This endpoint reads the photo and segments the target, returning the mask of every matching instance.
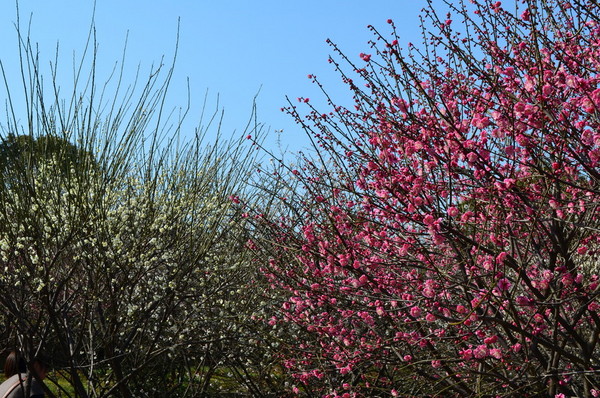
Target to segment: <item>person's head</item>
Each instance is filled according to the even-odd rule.
[[[48,370],[48,365],[46,361],[42,358],[40,357],[35,357],[32,362],[32,365],[34,373],[38,380],[42,380],[47,376]]]
[[[10,352],[5,361],[4,368],[5,377],[8,378],[18,373],[25,373],[27,370],[27,366],[25,361],[18,351],[14,350]]]

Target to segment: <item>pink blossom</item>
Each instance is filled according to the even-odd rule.
[[[414,306],[410,309],[410,313],[412,317],[419,317],[421,314],[421,310],[418,306]]]
[[[521,295],[516,297],[516,301],[517,305],[522,306],[530,306],[533,304],[533,300]]]
[[[500,252],[496,258],[496,262],[499,264],[505,263],[504,262],[508,255],[509,254],[505,252]]]
[[[360,57],[363,61],[368,62],[370,61],[371,57],[371,55],[369,54],[360,53]]]
[[[368,283],[368,277],[364,274],[359,277],[359,281],[361,285],[361,286],[367,283]]]
[[[452,206],[448,208],[447,213],[450,217],[456,217],[459,213],[459,212],[458,208]]]
[[[429,214],[428,214],[424,217],[423,222],[426,225],[431,225],[433,224],[435,220],[433,216]]]
[[[497,288],[501,291],[507,291],[510,289],[511,285],[510,281],[508,279],[504,278],[503,278],[499,280],[497,284]]]
[[[503,358],[502,352],[501,350],[497,348],[492,348],[494,349],[490,349],[489,354],[492,357],[499,360]]]
[[[484,358],[488,356],[488,349],[486,345],[480,345],[473,349],[473,356],[478,359],[480,359]]]
[[[471,349],[465,349],[467,350],[463,350],[459,351],[459,354],[463,360],[470,360],[473,356],[473,350]]]
[[[522,347],[523,346],[519,343],[517,343],[512,346],[512,351],[516,353],[520,352]]]
[[[497,343],[498,337],[495,335],[484,339],[484,343],[487,345],[494,344],[496,341]]]
[[[465,211],[461,217],[461,221],[463,222],[466,222],[470,220],[473,216],[475,214],[471,211]]]

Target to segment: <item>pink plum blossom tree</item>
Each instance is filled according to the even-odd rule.
[[[282,297],[270,322],[278,328],[293,327],[299,340],[291,339],[284,352],[286,366],[298,379],[294,392],[331,397],[385,396],[568,396],[587,397],[600,396],[600,283],[597,264],[600,253],[600,74],[600,5],[592,0],[528,0],[504,2],[475,0],[445,2],[445,12],[430,2],[423,12],[423,45],[402,42],[391,19],[385,34],[370,26],[375,37],[367,54],[349,58],[332,43],[338,57],[330,59],[353,94],[354,108],[336,105],[323,89],[331,108],[323,112],[301,98],[306,114],[291,103],[286,109],[311,136],[317,152],[302,156],[294,166],[282,161],[274,176],[281,190],[287,188],[281,211],[256,215],[263,228],[270,228],[271,241],[253,241],[270,260],[264,271]],[[311,75],[311,80],[322,88],[320,81]]]

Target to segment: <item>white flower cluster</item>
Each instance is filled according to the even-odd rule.
[[[71,166],[68,170],[53,157],[39,159],[27,178],[6,184],[2,196],[5,210],[0,214],[0,264],[4,272],[0,276],[2,300],[14,302],[0,316],[36,320],[34,337],[45,341],[46,345],[60,346],[59,341],[68,341],[78,351],[60,354],[65,357],[77,357],[79,362],[109,364],[115,358],[124,358],[130,371],[146,363],[149,357],[167,355],[172,359],[182,346],[187,356],[194,355],[198,361],[205,357],[208,349],[218,351],[210,355],[240,355],[244,341],[250,341],[253,332],[245,326],[257,304],[249,287],[255,271],[245,249],[241,214],[229,198],[240,182],[232,178],[233,173],[215,169],[227,166],[221,158],[201,169],[203,159],[151,167],[138,165],[122,167],[113,173],[95,166],[82,171]],[[237,339],[229,348],[209,343]]]

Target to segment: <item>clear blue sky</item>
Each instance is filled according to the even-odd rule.
[[[273,130],[283,130],[280,140],[291,152],[301,149],[307,142],[302,131],[280,108],[286,104],[285,96],[319,98],[316,88],[307,78],[307,74],[317,74],[334,97],[347,102],[350,94],[327,62],[331,49],[324,41],[329,37],[349,55],[358,59],[358,54],[370,50],[366,42],[373,37],[366,27],[369,23],[386,32],[388,18],[394,19],[404,41],[419,41],[418,14],[424,2],[413,0],[306,0],[302,1],[262,0],[247,1],[239,0],[97,0],[95,19],[99,49],[98,70],[101,77],[106,77],[116,61],[120,59],[127,31],[129,35],[126,66],[133,72],[138,64],[147,69],[164,55],[168,59],[173,53],[179,16],[181,20],[179,52],[170,97],[170,106],[185,106],[187,96],[186,78],[190,79],[192,107],[186,128],[191,130],[199,119],[200,109],[207,89],[211,108],[215,108],[217,95],[225,112],[223,131],[226,135],[235,129],[241,134],[250,114],[253,97],[260,90],[258,98],[258,119]],[[47,65],[53,58],[58,41],[65,71],[65,79],[69,79],[73,54],[80,55],[83,50],[93,11],[93,0],[19,0],[21,23],[25,27],[32,16],[32,41],[39,44],[41,64]],[[0,57],[7,66],[17,65],[15,22],[16,9],[14,0],[5,0],[0,3]],[[0,89],[0,101],[5,102],[5,91]],[[4,125],[4,114],[0,112],[0,122]]]

